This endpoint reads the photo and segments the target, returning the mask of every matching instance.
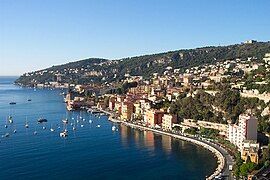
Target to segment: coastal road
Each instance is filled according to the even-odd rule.
[[[233,178],[232,171],[229,170],[229,166],[234,164],[234,161],[232,157],[225,149],[214,143],[211,143],[204,141],[203,142],[208,144],[219,150],[225,158],[225,166],[222,174],[224,175],[222,177],[227,180],[232,180]]]

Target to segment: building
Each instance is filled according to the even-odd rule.
[[[121,116],[120,116],[122,120],[126,121],[130,121],[132,117],[134,109],[134,106],[132,102],[128,101],[124,102],[122,104],[121,112]]]
[[[183,78],[183,82],[185,86],[190,85],[192,83],[193,77],[191,74],[184,74]]]
[[[243,44],[252,44],[258,41],[254,40],[247,40],[243,42],[245,43]]]
[[[109,108],[111,111],[114,110],[115,106],[115,102],[116,98],[114,97],[110,97],[109,102]]]
[[[144,120],[147,124],[148,126],[153,127],[157,125],[161,125],[162,123],[162,118],[164,114],[164,111],[160,110],[150,109],[146,111],[144,115]]]
[[[243,114],[239,116],[239,121],[238,125],[233,124],[229,125],[229,141],[234,144],[238,147],[240,151],[243,149],[243,142],[246,140],[250,140],[257,141],[257,126],[258,122],[257,118],[249,114]]]
[[[162,118],[162,128],[165,130],[172,130],[173,124],[174,123],[178,122],[177,121],[177,117],[176,115],[164,114],[164,116]]]
[[[259,162],[259,143],[258,143],[255,141],[245,140],[243,143],[243,148],[241,152],[241,158],[246,162],[249,156],[251,162],[258,164]]]
[[[262,59],[264,60],[266,64],[270,64],[270,53],[266,53],[264,58]]]
[[[228,137],[228,125],[219,123],[215,123],[206,121],[198,121],[191,119],[184,119],[181,123],[181,127],[184,129],[188,129],[192,127],[195,128],[204,128],[217,130],[219,131],[219,135],[226,137]]]

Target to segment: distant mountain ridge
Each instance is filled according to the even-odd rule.
[[[136,75],[142,76],[148,78],[154,73],[160,73],[164,72],[165,68],[169,66],[173,68],[178,69],[183,72],[185,69],[190,67],[213,63],[217,61],[240,58],[245,59],[249,57],[255,57],[261,60],[266,53],[270,52],[270,41],[267,42],[261,42],[245,43],[226,46],[212,46],[193,49],[185,49],[156,54],[125,58],[118,60],[112,60],[95,58],[91,58],[68,63],[66,64],[55,66],[42,70],[24,74],[16,80],[16,83],[23,85],[29,85],[35,83],[43,83],[53,81],[55,81],[56,74],[62,74],[62,82],[71,83],[79,83],[81,84],[95,82],[107,82],[118,81],[124,78],[125,74]]]

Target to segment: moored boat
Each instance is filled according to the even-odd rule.
[[[39,123],[43,123],[48,121],[48,120],[44,118],[40,118],[36,121]]]

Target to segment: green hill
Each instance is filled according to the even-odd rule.
[[[155,72],[160,73],[164,72],[165,68],[169,66],[179,69],[183,72],[187,68],[194,66],[198,66],[225,60],[239,58],[245,59],[248,57],[256,57],[260,59],[268,52],[270,52],[270,42],[257,42],[250,44],[240,44],[225,46],[221,46],[213,47],[215,46],[192,49],[186,49],[156,54],[133,57],[116,60],[111,60],[92,58],[69,63],[63,65],[55,66],[42,70],[24,74],[15,82],[24,85],[29,85],[32,83],[43,83],[51,81],[55,81],[56,74],[63,74],[62,81],[70,83],[86,83],[108,81],[106,82],[118,81],[124,78],[124,74],[139,75],[148,78]]]

